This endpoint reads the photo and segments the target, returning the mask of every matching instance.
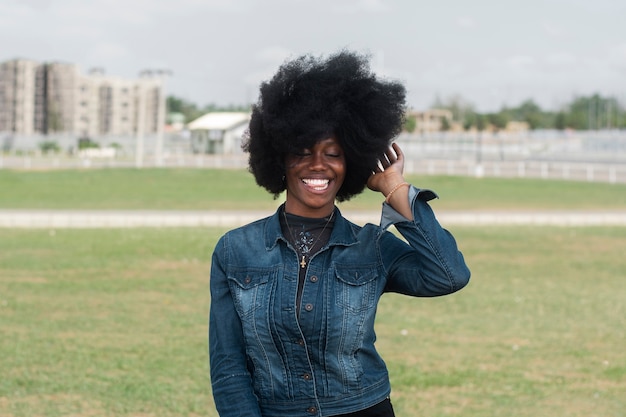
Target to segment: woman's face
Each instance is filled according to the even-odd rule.
[[[303,150],[297,154],[288,154],[286,158],[286,181],[287,185],[286,202],[285,210],[289,213],[307,217],[315,217],[319,218],[327,216],[333,211],[335,198],[345,179],[346,165],[343,149],[338,141],[333,136],[319,141],[312,148]]]

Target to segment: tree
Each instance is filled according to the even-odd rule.
[[[508,114],[506,109],[502,109],[499,113],[492,113],[487,115],[487,119],[490,124],[492,124],[497,131],[506,128],[509,118]]]
[[[451,127],[450,122],[447,117],[443,117],[441,121],[441,129],[442,131],[446,131],[450,130]]]
[[[408,115],[405,120],[404,126],[404,130],[409,133],[413,133],[415,131],[417,123],[416,118],[414,115]]]
[[[478,114],[477,112],[475,122],[476,129],[480,132],[482,132],[485,128],[487,123],[486,122],[486,116],[481,114]]]
[[[561,111],[556,114],[556,116],[554,122],[554,127],[559,130],[563,130],[567,127],[566,124],[566,116],[565,112]]]
[[[516,115],[515,119],[528,123],[530,129],[533,130],[538,128],[545,127],[543,121],[544,118],[542,112],[541,108],[531,99],[525,101],[516,109],[515,114]]]
[[[189,122],[201,116],[204,113],[193,103],[181,98],[173,96],[167,96],[167,106],[168,112],[173,113],[179,113],[183,115],[185,122]]]
[[[453,95],[442,101],[437,95],[436,99],[431,108],[444,109],[451,111],[452,115],[452,121],[459,121],[467,129],[472,126],[473,113],[475,113],[474,106],[470,103],[466,101],[459,95]]]

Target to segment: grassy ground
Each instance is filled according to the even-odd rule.
[[[277,203],[269,194],[255,184],[253,177],[247,171],[239,170],[160,169],[104,169],[79,171],[16,171],[0,170],[0,208],[63,209],[182,209],[200,210],[266,209],[275,207]],[[433,203],[437,209],[460,210],[500,209],[505,210],[562,210],[571,209],[607,210],[626,209],[626,184],[614,184],[555,181],[531,179],[508,179],[432,176],[421,177],[411,176],[407,179],[421,188],[432,188],[442,197]],[[347,208],[362,209],[379,209],[381,200],[380,194],[367,191],[355,199],[342,205]]]
[[[379,347],[390,368],[394,400],[398,416],[583,416],[614,417],[626,415],[626,361],[622,350],[626,342],[626,313],[623,282],[626,260],[623,255],[626,239],[626,228],[569,228],[495,227],[486,229],[457,227],[454,231],[473,271],[472,283],[460,293],[437,299],[414,299],[391,294],[382,298],[378,320]],[[60,416],[215,416],[207,372],[206,321],[208,309],[208,275],[211,250],[222,230],[205,229],[29,230],[0,230],[0,417]]]
[[[435,299],[414,299],[393,295],[383,296],[378,314],[378,347],[389,365],[393,389],[392,396],[398,417],[418,416],[626,417],[626,359],[623,353],[626,336],[625,272],[626,228],[496,227],[454,227],[454,232],[473,272],[471,284],[459,294]],[[210,394],[206,342],[210,256],[221,229],[0,230],[0,417],[63,416],[106,417],[216,416]],[[115,170],[28,172],[0,171],[0,208],[161,209],[253,209],[274,207],[276,203],[255,186],[249,174],[240,171],[178,170]],[[617,185],[556,182],[536,180],[506,180],[436,177],[410,178],[412,182],[437,190],[442,198],[432,203],[438,209],[569,209],[604,210],[626,208],[626,188]],[[370,192],[349,203],[357,208],[377,209],[382,198]]]

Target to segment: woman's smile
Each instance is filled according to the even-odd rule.
[[[335,199],[345,179],[346,167],[344,152],[338,140],[333,136],[319,141],[309,149],[305,149],[295,154],[289,154],[286,158],[286,182],[287,186],[286,209],[288,213],[304,216],[321,218],[327,216],[333,211]]]
[[[302,179],[302,182],[315,191],[323,191],[327,190],[329,185],[330,181],[329,179]]]

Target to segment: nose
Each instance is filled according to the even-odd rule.
[[[315,170],[322,170],[326,168],[324,154],[321,152],[316,152],[312,154],[312,156],[310,165],[310,169]]]

